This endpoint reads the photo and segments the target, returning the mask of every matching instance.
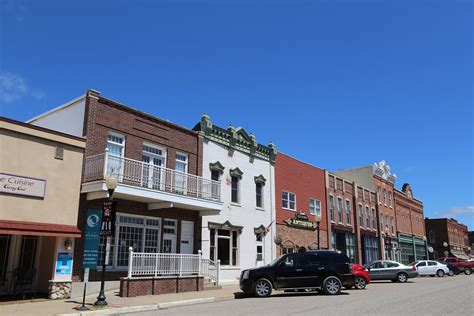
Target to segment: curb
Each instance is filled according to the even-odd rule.
[[[69,313],[63,314],[56,314],[59,316],[71,316],[94,315],[114,315],[126,313],[146,311],[151,311],[155,310],[166,309],[175,307],[192,305],[206,303],[210,303],[216,301],[216,297],[209,297],[205,298],[202,298],[186,300],[176,301],[161,303],[150,305],[134,306],[117,308],[97,310],[90,311]]]

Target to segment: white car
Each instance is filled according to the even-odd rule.
[[[417,270],[419,275],[426,275],[442,277],[446,274],[449,274],[449,269],[446,265],[436,261],[428,260],[419,260],[421,261],[416,261],[410,264],[410,265],[415,266]]]

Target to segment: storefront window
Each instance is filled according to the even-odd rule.
[[[238,266],[238,231],[230,229],[218,229],[210,228],[210,234],[211,238],[210,249],[211,254],[210,255],[211,260],[220,259],[221,265],[225,265]]]
[[[4,234],[0,234],[0,285],[2,285],[5,283],[7,274],[7,265],[9,256],[11,239],[11,235]]]
[[[352,262],[354,263],[355,261],[355,249],[354,234],[348,233],[346,233],[346,251],[347,255],[351,261]]]

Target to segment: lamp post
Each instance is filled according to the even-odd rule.
[[[105,276],[106,266],[108,263],[108,253],[110,249],[111,238],[110,233],[112,227],[108,227],[104,226],[104,215],[114,216],[112,212],[111,214],[103,214],[102,218],[101,233],[102,234],[106,228],[108,230],[108,234],[104,234],[101,236],[105,236],[106,240],[106,244],[102,251],[102,256],[103,260],[101,278],[101,286],[99,294],[96,301],[94,305],[99,306],[106,306],[107,304],[104,287],[105,287]],[[106,186],[108,191],[108,197],[104,202],[104,208],[103,212],[106,212],[106,205],[110,205],[110,211],[112,211],[113,200],[112,195],[117,186],[118,180],[116,175],[112,173],[108,173],[105,177]],[[113,220],[112,220],[110,225],[113,225]]]
[[[429,260],[429,255],[428,251],[427,238],[426,236],[423,236],[423,240],[425,245],[426,259]]]
[[[317,233],[317,249],[320,250],[320,226],[321,216],[320,214],[316,214],[316,221],[317,227],[316,225]]]
[[[389,234],[389,229],[388,225],[386,225],[385,232],[385,245],[387,249],[388,259],[391,260],[391,248],[392,250],[391,238]]]
[[[444,253],[445,257],[447,257],[449,253],[448,248],[449,244],[445,241],[444,243],[443,241],[443,246],[445,249]]]

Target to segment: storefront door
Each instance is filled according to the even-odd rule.
[[[194,222],[190,221],[181,221],[181,232],[180,249],[180,253],[185,254],[192,254],[193,252],[194,229]]]
[[[163,248],[162,246],[163,253],[176,253],[176,235],[168,234],[164,234],[163,237]]]

